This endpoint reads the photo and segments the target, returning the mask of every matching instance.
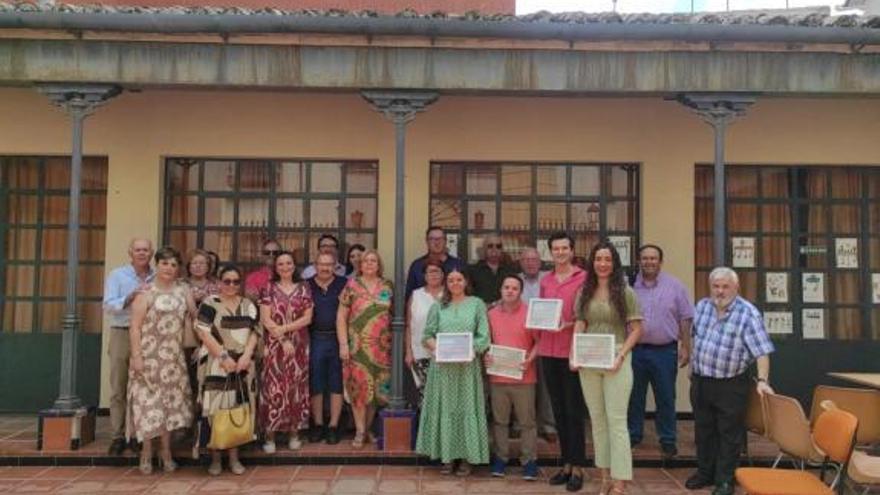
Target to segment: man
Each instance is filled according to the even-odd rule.
[[[556,426],[559,432],[559,439],[563,468],[548,480],[551,485],[566,485],[567,491],[578,491],[582,488],[586,465],[585,448],[585,420],[587,413],[581,387],[579,373],[569,367],[574,324],[572,320],[576,296],[583,284],[587,274],[584,270],[572,264],[574,253],[574,240],[567,232],[558,232],[551,235],[547,242],[553,258],[554,269],[540,281],[540,298],[562,299],[562,319],[559,331],[543,332],[540,337],[538,351],[545,374],[545,383],[551,400]]]
[[[309,362],[311,409],[314,426],[309,436],[309,441],[315,443],[325,439],[328,444],[337,444],[339,440],[338,425],[343,402],[342,368],[336,331],[336,321],[339,304],[339,298],[347,282],[347,278],[334,273],[336,258],[330,253],[320,253],[316,259],[316,275],[307,280],[313,300],[313,318],[309,328],[310,339]],[[324,425],[324,410],[325,394],[329,394],[330,412],[329,429]]]
[[[757,361],[757,393],[773,393],[768,383],[770,366],[769,354],[775,349],[764,327],[761,314],[755,306],[738,295],[739,283],[737,274],[728,267],[717,267],[709,274],[710,296],[699,301],[695,310],[691,364],[692,377],[690,395],[694,413],[698,471],[686,481],[686,488],[693,490],[715,485],[712,495],[734,495],[733,480],[745,434],[745,414],[748,394],[751,383],[748,370],[753,362]]]
[[[334,259],[334,266],[333,270],[335,275],[344,277],[346,274],[346,266],[338,262],[338,253],[339,243],[336,237],[330,234],[322,234],[318,240],[318,248],[319,254],[331,254]],[[309,279],[315,276],[316,272],[316,264],[311,264],[304,268],[301,274],[301,279]]]
[[[104,288],[103,307],[110,324],[110,335],[108,355],[110,360],[110,411],[112,440],[108,451],[109,455],[121,455],[125,448],[125,434],[130,345],[128,332],[130,324],[131,304],[137,294],[146,288],[153,278],[150,262],[153,255],[153,246],[150,240],[142,238],[135,238],[130,241],[128,252],[130,262],[111,271],[106,280]]]
[[[484,238],[482,251],[483,259],[468,267],[468,271],[470,279],[473,295],[478,297],[489,306],[497,300],[502,281],[508,275],[515,274],[515,268],[504,262],[503,244],[500,237],[495,234],[490,234]]]
[[[490,467],[492,476],[503,477],[509,460],[509,443],[508,426],[511,412],[516,413],[521,431],[520,454],[524,480],[535,481],[538,475],[536,443],[535,404],[535,385],[537,374],[534,364],[537,354],[537,337],[534,332],[525,328],[527,309],[521,300],[522,281],[517,275],[508,275],[502,281],[500,303],[488,312],[492,344],[525,350],[525,359],[521,365],[522,377],[518,379],[494,375],[489,375],[495,456]],[[487,354],[484,359],[486,366],[492,366],[492,357]]]
[[[642,440],[647,388],[650,383],[655,398],[656,408],[655,424],[658,435],[663,458],[670,459],[677,455],[676,434],[676,412],[675,407],[677,368],[687,366],[690,352],[690,335],[693,316],[693,309],[684,286],[680,281],[662,271],[663,251],[659,246],[648,244],[639,248],[639,272],[633,284],[644,316],[642,337],[632,352],[632,366],[634,378],[628,413],[628,426],[631,444],[638,445]]]
[[[541,269],[542,263],[538,250],[532,247],[528,247],[520,252],[519,262],[521,270],[520,276],[523,281],[522,300],[527,306],[531,299],[540,296],[540,282],[548,272]],[[536,406],[538,434],[547,441],[552,443],[556,441],[557,436],[551,403],[545,383],[543,368],[540,360],[536,360],[538,379],[536,385]]]
[[[424,268],[425,263],[430,259],[438,261],[443,267],[445,272],[448,273],[454,269],[461,271],[464,267],[461,260],[449,254],[446,249],[446,235],[444,229],[438,226],[430,226],[426,232],[426,236],[427,254],[423,255],[412,262],[409,268],[406,287],[406,299],[408,300],[413,291],[425,285]]]
[[[275,257],[283,250],[280,245],[275,239],[269,239],[264,242],[262,249],[263,261],[263,266],[256,270],[248,274],[245,280],[245,296],[256,302],[259,298],[260,290],[268,284],[271,279],[274,268]]]

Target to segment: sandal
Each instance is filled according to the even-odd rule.
[[[601,480],[600,491],[599,489],[598,495],[610,495],[612,492],[613,485],[611,480],[607,478],[603,477]]]
[[[457,466],[457,461],[453,461],[446,463],[444,463],[442,469],[441,467],[440,473],[444,475],[450,475],[456,472]]]
[[[141,456],[138,468],[142,475],[148,475],[152,474],[153,470],[152,459],[150,458],[145,458]]]
[[[472,471],[472,466],[466,460],[462,460],[459,465],[455,473],[458,477],[465,477],[470,475]]]
[[[364,446],[364,433],[362,432],[357,432],[354,437],[354,438],[351,443],[352,447],[360,449]]]
[[[160,463],[165,473],[172,473],[176,470],[178,466],[176,462],[169,456],[167,460],[165,459],[160,459]]]

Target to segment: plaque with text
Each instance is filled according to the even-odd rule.
[[[497,345],[491,345],[488,352],[492,359],[492,364],[486,368],[487,374],[518,380],[522,380],[524,373],[522,369],[522,365],[525,360],[526,355],[526,351],[522,349],[512,347]]]
[[[526,328],[536,330],[557,331],[560,329],[563,301],[560,299],[554,299],[532,298],[529,302],[526,324]]]
[[[473,342],[473,337],[472,333],[466,332],[451,332],[447,333],[437,333],[436,340],[435,360],[439,363],[466,363],[472,361],[474,357]]]
[[[613,367],[616,356],[615,341],[615,336],[611,334],[601,334],[575,333],[573,341],[573,365],[577,367],[609,369]]]

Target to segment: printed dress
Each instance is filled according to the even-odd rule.
[[[169,290],[161,290],[152,285],[146,292],[147,310],[141,329],[141,352],[144,363],[143,373],[139,373],[129,370],[128,394],[127,434],[130,439],[133,435],[140,441],[149,440],[159,436],[163,433],[190,426],[193,418],[190,387],[182,347],[182,341],[187,315],[187,286],[177,282]]]
[[[422,342],[435,338],[438,333],[451,332],[472,332],[476,358],[468,363],[432,363],[429,368],[416,446],[416,451],[433,459],[439,459],[445,463],[461,458],[472,464],[489,463],[488,435],[483,383],[479,354],[489,348],[489,328],[486,306],[479,298],[471,296],[457,303],[451,303],[445,307],[440,303],[434,304],[429,311]]]
[[[287,333],[280,339],[273,336],[268,330],[264,331],[264,340],[265,344],[261,377],[259,409],[258,415],[260,427],[266,432],[294,432],[307,427],[309,418],[309,364],[308,360],[309,346],[308,326],[295,331]],[[263,289],[260,300],[260,306],[269,306],[274,323],[280,325],[289,324],[302,316],[313,304],[307,283],[296,283],[289,294],[284,292],[277,283],[271,283]],[[293,343],[294,351],[292,355],[286,355],[282,345],[285,340]]]
[[[351,359],[343,365],[344,385],[350,402],[354,407],[375,406],[385,405],[390,394],[391,362],[391,331],[390,327],[392,295],[393,291],[391,282],[382,279],[371,291],[358,277],[348,281],[340,296],[340,304],[348,310],[348,342]]]

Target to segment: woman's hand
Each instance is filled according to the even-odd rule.
[[[616,373],[621,367],[625,359],[625,354],[617,354],[614,361],[613,366],[608,370],[612,373]]]
[[[130,361],[130,369],[136,373],[141,374],[144,370],[144,362],[143,358],[140,354],[136,354],[131,356]]]
[[[236,372],[240,372],[247,371],[252,363],[252,359],[246,355],[242,355],[238,360],[236,366]]]
[[[237,367],[236,362],[232,358],[227,356],[220,364],[223,369],[226,373],[231,373],[235,372]]]
[[[272,336],[277,339],[281,339],[285,334],[283,325],[273,325],[273,326],[269,328],[269,330]]]
[[[350,355],[350,351],[347,343],[344,343],[340,345],[339,349],[340,359],[343,361],[349,361],[351,357]]]
[[[483,355],[483,363],[486,368],[491,367],[494,362],[494,360],[492,356],[488,352]]]
[[[295,347],[293,343],[289,341],[285,341],[282,343],[282,347],[286,356],[292,356],[295,350]]]

